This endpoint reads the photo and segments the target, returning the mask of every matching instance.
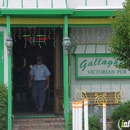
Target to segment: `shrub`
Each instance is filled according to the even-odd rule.
[[[124,69],[126,69],[130,70],[130,63],[129,65],[130,61],[130,0],[125,0],[125,2],[123,4],[124,9],[123,10],[125,11],[121,12],[119,9],[116,13],[116,17],[112,18],[112,33],[110,43],[111,43],[110,45],[110,49],[113,54],[116,54],[115,60],[116,59],[120,61],[120,64],[116,64],[116,67]]]
[[[97,114],[98,114],[98,112],[96,109],[96,113],[94,109],[95,114],[90,114],[89,117],[89,130],[101,130],[102,128],[100,120],[101,122],[101,120]],[[72,112],[70,112],[69,119],[69,125],[68,123],[69,130],[72,130]],[[83,117],[82,123],[83,125],[83,130],[84,128],[84,115]]]
[[[0,130],[7,130],[7,89],[5,85],[0,84]]]
[[[126,122],[130,120],[130,101],[128,101],[124,103],[117,107],[113,112],[111,116],[111,118],[113,121],[113,122],[112,126],[114,130],[120,129],[118,127],[118,122],[121,118],[124,119],[125,123]],[[122,128],[122,130],[130,130],[130,126],[129,128]],[[120,124],[121,126],[121,123]]]
[[[92,115],[94,116],[89,117],[89,130],[101,130],[101,125],[99,117],[96,115]]]

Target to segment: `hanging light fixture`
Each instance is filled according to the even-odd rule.
[[[40,45],[40,41],[41,42],[45,43],[46,46],[46,40],[50,39],[48,38],[50,37],[46,37],[46,32],[44,28],[44,34],[40,34],[40,27],[38,30],[38,35],[36,35],[37,39],[36,37],[36,43],[37,41]]]
[[[13,36],[15,43],[16,41],[16,31],[14,26],[14,32]]]
[[[39,37],[40,35],[40,29],[39,27],[38,31]],[[38,44],[41,49],[40,41],[41,40],[38,40],[39,44]]]
[[[29,28],[29,34],[24,34],[23,37],[25,37],[26,41],[29,41],[31,45],[31,46],[35,46],[36,44],[36,38],[35,33],[36,35],[36,30],[37,29],[33,28],[33,35],[31,32],[31,28]]]
[[[27,42],[26,39],[26,38],[23,39],[25,40],[25,44],[24,48],[26,48],[27,43],[26,42]],[[26,36],[26,28],[24,28],[24,32]]]
[[[55,42],[56,44],[55,35],[55,29],[54,27],[54,31],[53,42],[54,40],[53,45],[55,49]]]
[[[21,29],[19,27],[19,31],[18,38],[21,39]]]

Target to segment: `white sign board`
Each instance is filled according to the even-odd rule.
[[[76,55],[76,78],[130,78],[130,71],[129,71],[125,69],[120,69],[115,67],[115,65],[117,65],[121,62],[115,59],[110,55],[103,56],[103,55],[101,56],[97,54],[97,55],[90,56],[86,55]]]

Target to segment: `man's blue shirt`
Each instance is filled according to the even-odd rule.
[[[34,80],[46,80],[49,75],[51,75],[51,74],[47,67],[43,64],[39,65],[34,65],[32,69],[30,71],[30,75],[32,75]]]

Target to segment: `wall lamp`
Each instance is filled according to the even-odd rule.
[[[9,56],[10,54],[11,56],[12,52],[11,49],[12,51],[13,41],[11,37],[7,37],[6,42],[7,52]]]
[[[70,38],[67,36],[66,35],[63,39],[62,44],[64,48],[65,52],[65,54],[68,54],[71,44]]]

